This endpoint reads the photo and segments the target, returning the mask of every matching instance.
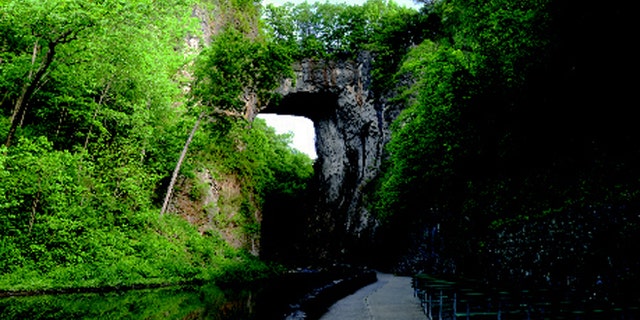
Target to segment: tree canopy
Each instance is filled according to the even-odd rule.
[[[288,137],[277,135],[261,121],[252,124],[228,112],[242,114],[247,95],[260,100],[270,100],[272,87],[291,68],[289,60],[257,28],[259,6],[251,1],[97,1],[4,1],[0,1],[0,133],[3,145],[0,154],[0,290],[26,290],[74,287],[124,286],[142,284],[174,283],[192,280],[259,277],[271,269],[248,253],[251,247],[234,244],[223,233],[233,229],[234,237],[249,242],[259,236],[259,213],[263,200],[270,192],[295,191],[303,188],[310,174],[312,161],[288,146]],[[175,209],[160,219],[157,213],[169,178],[191,128],[203,111],[204,128],[193,135],[194,144],[181,169],[177,202],[201,207],[208,194],[197,191],[202,182],[199,173],[208,171],[219,184],[228,183],[233,192],[197,212],[202,216],[219,209],[220,218],[205,225],[188,223],[183,211]],[[215,9],[224,13],[215,21],[221,29],[207,40],[202,24]],[[199,18],[193,12],[205,12]],[[193,38],[203,47],[194,46]]]
[[[628,231],[638,229],[638,223],[621,223],[630,219],[639,199],[635,186],[640,176],[633,164],[640,154],[636,133],[629,121],[632,110],[623,100],[630,92],[622,74],[624,64],[609,47],[593,45],[595,39],[608,39],[617,44],[624,43],[628,20],[622,11],[612,7],[561,4],[557,1],[520,2],[493,0],[467,2],[453,0],[432,2],[425,7],[431,16],[439,18],[437,33],[411,49],[402,62],[397,74],[409,75],[416,82],[406,88],[404,99],[407,106],[394,124],[385,167],[373,190],[371,207],[387,224],[384,237],[396,247],[404,247],[421,234],[438,231],[443,243],[425,242],[427,252],[435,252],[422,267],[437,272],[453,272],[498,279],[511,279],[558,283],[567,276],[579,274],[584,279],[594,278],[597,273],[632,278],[638,274],[626,272],[639,264],[618,254],[619,250],[592,251],[609,236],[624,242],[638,242]],[[558,225],[563,225],[565,240],[551,240]],[[542,248],[545,253],[532,254],[528,248]],[[573,241],[588,243],[581,247]],[[498,269],[495,261],[504,261]],[[604,232],[602,228],[621,231]],[[608,258],[609,267],[603,267]]]

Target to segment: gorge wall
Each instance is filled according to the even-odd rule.
[[[247,98],[244,117],[251,120],[259,113],[270,113],[303,116],[312,120],[315,126],[317,159],[314,165],[315,176],[303,203],[291,203],[292,199],[267,199],[260,222],[262,234],[261,239],[255,239],[244,235],[234,236],[234,230],[221,229],[224,238],[235,247],[243,247],[266,257],[300,260],[320,259],[326,261],[335,261],[347,257],[366,256],[378,223],[363,203],[364,189],[378,174],[383,154],[383,147],[390,138],[390,125],[400,109],[389,104],[372,91],[372,55],[363,51],[354,59],[331,61],[320,61],[313,59],[305,59],[294,64],[295,79],[285,79],[277,91],[283,98],[264,106],[258,105],[255,99]],[[200,20],[203,36],[185,39],[194,52],[198,52],[203,44],[208,43],[233,14],[223,6],[211,11],[205,6],[196,6],[192,15]],[[207,218],[218,214],[218,194],[233,192],[236,188],[228,188],[223,185],[236,186],[230,176],[220,180],[198,178],[199,183],[210,186],[208,193],[212,195],[196,204],[186,201],[181,206],[176,199],[170,204],[176,212],[205,211]],[[184,182],[180,190],[191,190],[188,180]],[[205,177],[210,173],[203,169],[201,174]]]
[[[315,165],[315,177],[307,202],[302,209],[293,207],[279,208],[273,215],[290,216],[280,224],[293,224],[292,228],[302,229],[300,241],[306,244],[298,249],[298,255],[305,255],[313,258],[339,260],[343,257],[355,257],[367,251],[364,247],[370,246],[377,223],[363,203],[363,194],[367,185],[378,174],[383,152],[383,146],[388,141],[390,133],[389,126],[397,114],[397,108],[391,107],[381,99],[376,99],[371,84],[371,73],[372,56],[363,52],[355,60],[329,61],[303,60],[294,66],[296,79],[287,79],[278,90],[282,99],[257,112],[303,116],[312,120],[315,126],[317,159]],[[286,214],[287,209],[301,212]],[[280,250],[287,250],[280,243]],[[262,226],[268,228],[270,224]]]

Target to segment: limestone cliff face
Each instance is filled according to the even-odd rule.
[[[349,254],[359,246],[369,244],[377,223],[363,204],[363,191],[368,183],[378,174],[384,145],[389,140],[389,125],[394,113],[384,112],[385,104],[377,102],[371,89],[371,55],[363,53],[356,60],[344,61],[325,61],[303,60],[294,67],[296,79],[287,79],[278,90],[283,99],[266,107],[263,112],[304,116],[312,120],[315,126],[317,154],[314,193],[310,201],[306,219],[305,232],[311,255],[336,258],[336,253]]]

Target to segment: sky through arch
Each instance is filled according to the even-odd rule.
[[[264,114],[259,114],[257,117],[265,120],[268,125],[274,128],[278,134],[291,133],[293,134],[291,146],[296,149],[308,155],[312,159],[316,159],[317,157],[315,146],[315,131],[313,122],[309,119],[301,116],[283,115],[266,113]]]

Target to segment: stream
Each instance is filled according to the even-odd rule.
[[[241,288],[222,288],[211,284],[199,286],[184,286],[96,293],[49,294],[0,298],[0,319],[159,319],[260,319],[277,318],[277,314],[284,311],[282,304],[274,305],[267,288],[254,285]]]
[[[221,285],[211,284],[176,286],[148,289],[125,290],[104,292],[66,293],[0,297],[0,320],[83,319],[201,319],[214,320],[303,319],[318,318],[332,303],[359,288],[375,280],[375,275],[371,272],[354,271],[347,268],[335,268],[328,270],[300,270],[272,279],[237,285]]]

